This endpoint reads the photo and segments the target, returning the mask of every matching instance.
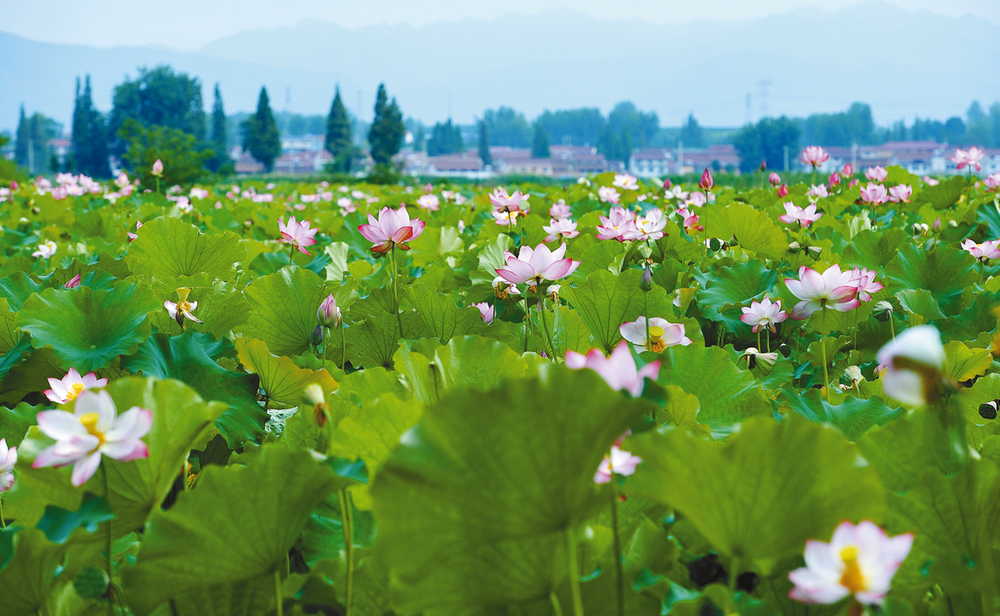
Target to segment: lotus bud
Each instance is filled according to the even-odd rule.
[[[162,161],[158,158],[154,163],[151,170],[151,175],[158,177],[162,176],[163,171],[164,167]]]
[[[318,347],[323,344],[324,336],[323,326],[318,324],[311,334],[311,343],[314,347]]]
[[[73,289],[79,287],[81,282],[81,275],[77,274],[66,283],[65,282],[64,288],[69,289]]]
[[[709,170],[706,168],[703,173],[699,182],[698,186],[707,192],[714,186],[714,180]]]
[[[979,414],[982,418],[990,420],[995,419],[998,414],[998,406],[1000,406],[1000,400],[993,400],[979,405]]]
[[[883,300],[876,303],[873,309],[873,315],[878,321],[885,322],[889,321],[892,317],[894,309],[891,303]]]
[[[653,285],[651,271],[648,265],[645,265],[643,273],[640,282],[640,287],[644,292],[648,292],[652,289]]]
[[[317,312],[317,319],[323,327],[337,327],[341,324],[342,315],[340,310],[333,295],[331,293],[321,304]]]
[[[841,171],[841,176],[846,177],[850,177],[854,175],[854,166],[850,163],[846,163],[843,167]]]
[[[779,175],[775,172],[771,172],[769,176],[769,183],[773,186],[777,186],[781,184],[781,179]]]
[[[856,365],[852,365],[847,367],[844,374],[847,380],[853,385],[853,384],[864,380],[860,367]]]
[[[11,181],[11,183],[10,187],[11,191],[15,191],[17,190],[19,186],[17,182],[15,181]]]
[[[800,251],[801,250],[801,246],[800,242],[796,241],[794,241],[789,244],[788,248],[789,252],[796,253]]]
[[[933,224],[932,227],[935,232],[940,231],[942,225],[940,217],[938,217]]]
[[[672,188],[672,184],[671,180],[668,178],[663,181],[663,188],[666,192],[666,190],[670,190]]]
[[[763,160],[762,158],[760,165],[759,164],[759,169],[761,173],[765,172],[767,169],[766,158],[764,158]]]
[[[787,184],[782,184],[779,188],[777,192],[778,196],[783,198],[784,197],[788,195],[789,191]]]
[[[950,220],[948,223],[949,227],[953,228],[957,228],[958,225],[957,220]]]

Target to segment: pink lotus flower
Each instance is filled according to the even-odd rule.
[[[991,190],[996,190],[994,189],[1000,188],[1000,172],[996,172],[988,176],[984,181],[985,186]]]
[[[790,224],[798,223],[802,227],[807,228],[825,214],[817,213],[817,205],[811,204],[805,208],[801,208],[795,205],[791,202],[782,203],[787,213],[778,217],[780,221]]]
[[[819,198],[824,198],[829,196],[827,188],[825,184],[820,184],[818,185],[811,185],[809,190],[807,192],[807,196],[818,199]]]
[[[814,169],[826,162],[829,158],[829,154],[824,151],[820,146],[807,146],[800,155],[801,162],[805,165],[811,165]]]
[[[589,368],[598,373],[614,391],[627,391],[634,397],[640,396],[644,386],[644,378],[655,380],[658,376],[660,365],[659,360],[650,363],[638,369],[626,341],[622,341],[614,350],[609,359],[598,349],[592,349],[586,356],[572,351],[566,351],[565,361],[568,368],[575,369]]]
[[[911,199],[912,189],[910,186],[904,184],[900,184],[889,188],[888,192],[890,201],[896,203],[900,202],[909,203]]]
[[[841,177],[848,178],[854,175],[854,169],[853,164],[849,163],[845,163],[841,171]]]
[[[310,222],[306,220],[299,221],[293,216],[291,216],[287,225],[279,218],[279,231],[283,237],[277,241],[289,243],[302,253],[307,255],[311,254],[304,248],[316,243],[314,237],[319,229],[310,229]]]
[[[689,235],[693,235],[696,232],[704,230],[704,227],[698,224],[699,220],[699,216],[692,214],[687,208],[683,208],[676,210],[676,214],[682,217],[684,229]]]
[[[856,268],[844,273],[855,285],[857,289],[857,297],[860,301],[868,303],[872,298],[872,294],[882,290],[884,286],[882,283],[875,281],[876,272],[867,270],[866,268]]]
[[[787,184],[782,184],[779,188],[777,192],[777,194],[779,198],[783,198],[788,195],[789,191]]]
[[[552,218],[550,222],[549,226],[543,226],[543,228],[548,234],[543,242],[549,243],[561,238],[570,239],[580,234],[577,230],[577,223],[567,218],[561,219]]]
[[[567,247],[565,243],[554,251],[550,251],[548,247],[543,244],[539,244],[533,249],[527,246],[521,246],[518,257],[509,252],[505,252],[506,268],[496,269],[497,274],[512,284],[526,283],[533,287],[541,285],[543,281],[557,281],[569,275],[579,267],[580,263],[564,257]]]
[[[127,234],[129,238],[129,242],[135,241],[134,240],[138,237],[136,233],[128,232]],[[142,225],[141,221],[137,221],[136,226],[136,230],[140,229],[144,225]]]
[[[505,299],[512,295],[520,295],[521,293],[517,286],[507,281],[502,276],[498,276],[493,280],[492,284],[495,296],[499,299]]]
[[[763,327],[767,327],[772,333],[776,333],[775,324],[785,321],[789,315],[781,310],[781,301],[772,302],[769,298],[764,298],[763,301],[752,301],[751,307],[742,307],[742,313],[740,320],[746,324],[752,326],[752,332],[756,333]]]
[[[526,210],[522,211],[493,211],[492,214],[497,224],[501,226],[516,226],[518,216],[523,216],[526,214]]]
[[[488,196],[495,209],[500,212],[521,212],[521,203],[528,200],[530,196],[524,195],[519,191],[516,191],[510,196],[503,187],[496,187],[494,191]],[[526,212],[528,208],[524,208]]]
[[[829,544],[813,540],[807,541],[804,553],[806,567],[797,569],[789,573],[789,578],[795,586],[789,593],[789,598],[811,604],[834,604],[847,597],[852,597],[863,605],[880,605],[889,591],[893,577],[910,552],[914,537],[911,532],[890,538],[884,531],[872,522],[866,520],[855,526],[849,521],[842,522],[835,531]]]
[[[91,372],[82,377],[72,366],[62,379],[47,378],[51,389],[43,391],[44,395],[51,401],[60,404],[64,404],[77,398],[82,391],[105,387],[108,381],[107,377],[98,379],[95,373]]]
[[[973,166],[977,172],[981,170],[981,166],[980,162],[983,158],[985,154],[983,150],[974,146],[967,150],[957,149],[951,160],[956,163],[956,169],[960,170],[967,166]]]
[[[486,302],[482,302],[473,305],[480,311],[480,313],[485,324],[491,324],[495,317],[495,307]]]
[[[623,338],[634,345],[637,351],[650,351],[656,353],[662,352],[665,348],[678,345],[685,346],[692,344],[692,340],[685,336],[685,328],[683,324],[672,324],[662,318],[656,317],[649,318],[649,338],[646,337],[646,320],[645,316],[639,316],[635,322],[628,322],[621,325],[619,331]]]
[[[614,178],[613,185],[624,190],[638,190],[639,187],[637,182],[637,178],[627,173],[622,174],[616,174]]]
[[[438,211],[439,209],[440,200],[435,194],[426,194],[421,196],[417,200],[417,204],[419,208],[425,210]]]
[[[873,205],[879,205],[888,202],[888,193],[883,185],[869,182],[867,187],[862,187],[860,190],[861,197],[864,202]]]
[[[14,477],[13,472],[18,456],[16,447],[12,447],[8,448],[5,437],[0,440],[0,493],[8,491],[12,486],[14,482]]]
[[[66,283],[64,284],[64,288],[69,289],[73,289],[79,287],[81,283],[81,275],[77,274]]]
[[[32,465],[33,468],[58,467],[74,464],[71,483],[76,487],[80,487],[92,477],[100,465],[102,454],[119,461],[125,462],[148,457],[148,448],[141,438],[148,434],[152,424],[152,412],[135,406],[118,417],[114,402],[106,391],[102,390],[96,393],[85,392],[77,399],[73,413],[57,410],[39,412],[37,416],[38,427],[45,434],[58,442],[39,453]]]
[[[773,186],[777,186],[781,184],[781,179],[779,175],[775,172],[771,172],[769,176],[769,183]]]
[[[797,320],[806,319],[819,309],[830,308],[844,313],[861,305],[856,296],[858,291],[857,286],[850,275],[842,273],[839,265],[831,265],[823,274],[802,265],[798,271],[799,279],[785,279],[785,283],[790,292],[801,300],[793,309],[791,317]]]
[[[323,300],[317,311],[317,320],[323,327],[338,327],[341,323],[342,317],[342,313],[337,304],[336,300],[332,294]]]
[[[628,476],[634,474],[637,465],[642,462],[641,458],[619,448],[618,443],[611,447],[610,454],[604,457],[594,477],[594,482],[597,484],[609,483],[612,479],[613,474]]]
[[[1000,258],[1000,240],[989,240],[979,244],[970,239],[965,239],[960,246],[976,258],[985,261],[992,260]]]
[[[672,187],[672,183],[670,179],[666,178],[663,182],[663,187],[664,191],[670,191]]]
[[[560,199],[559,201],[551,206],[549,212],[550,218],[557,219],[562,219],[569,218],[571,214],[570,206],[566,204],[564,200]]]
[[[658,209],[651,209],[646,215],[635,219],[633,224],[622,233],[625,240],[656,240],[661,239],[664,235],[663,229],[665,228],[667,222],[663,215],[662,211]]]
[[[130,185],[130,181],[126,173],[122,172],[116,177],[115,184],[118,188],[123,188]]]
[[[838,172],[834,171],[828,178],[828,188],[831,189],[837,186],[841,183],[841,177]]]
[[[698,186],[704,191],[709,191],[714,185],[714,179],[710,171],[706,168],[703,173],[699,182]]]
[[[151,173],[154,176],[158,177],[162,176],[164,168],[162,161],[159,159],[157,159],[152,166]]]
[[[682,186],[678,184],[670,188],[668,187],[665,192],[664,199],[677,199],[681,201],[686,200],[689,194],[688,192],[682,190]]]
[[[615,239],[619,241],[624,241],[626,233],[628,233],[635,224],[635,213],[620,207],[612,207],[608,217],[599,216],[601,223],[597,228],[597,238],[603,240]]]
[[[883,182],[887,177],[887,171],[884,167],[880,166],[872,166],[874,167],[869,167],[865,174],[865,177],[870,180],[878,182]]]
[[[615,188],[603,186],[598,189],[598,196],[601,202],[616,204],[620,202],[620,194]]]
[[[405,204],[397,210],[393,210],[387,207],[381,208],[377,221],[369,212],[368,216],[369,224],[358,225],[358,231],[367,239],[375,244],[370,250],[379,253],[384,253],[395,247],[405,250],[409,250],[409,246],[404,243],[420,236],[426,224],[418,219],[411,222]]]

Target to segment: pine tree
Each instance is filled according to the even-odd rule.
[[[231,164],[227,151],[228,147],[227,122],[220,90],[218,82],[215,84],[212,117],[211,147],[214,152],[214,157],[208,162],[207,167],[214,172],[222,170],[226,171]]]
[[[351,163],[354,156],[354,150],[350,118],[341,97],[338,84],[335,90],[335,94],[327,120],[326,129],[325,148],[334,158],[334,170],[338,172],[349,173],[351,169]]]
[[[488,129],[485,120],[481,120],[479,124],[478,155],[482,160],[484,166],[491,166],[493,162],[489,147]]]
[[[551,158],[548,133],[540,122],[535,122],[532,146],[532,157],[539,159]]]
[[[79,78],[76,84],[76,100],[73,114],[72,157],[77,172],[96,178],[110,177],[110,172],[106,125],[102,114],[93,107],[90,75],[86,75],[84,91],[80,95]]]
[[[405,134],[405,129],[400,111],[394,97],[390,104],[385,89],[384,84],[380,84],[378,91],[374,110],[375,116],[369,132],[369,141],[371,149],[371,155],[376,164],[385,167],[390,165],[392,157],[400,151]]]
[[[16,134],[15,155],[15,162],[22,167],[28,168],[30,174],[34,172],[29,166],[31,161],[29,151],[30,131],[23,104],[21,105],[19,121]]]
[[[276,121],[270,108],[268,95],[265,87],[262,87],[260,94],[256,113],[243,122],[244,135],[243,149],[250,152],[253,158],[264,165],[266,172],[270,173],[273,169],[275,159],[281,155],[281,147],[280,136]]]

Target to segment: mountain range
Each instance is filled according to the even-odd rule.
[[[405,114],[430,123],[452,117],[463,124],[502,104],[535,116],[543,111],[596,105],[606,112],[619,100],[632,100],[641,109],[657,111],[664,126],[676,126],[691,112],[707,126],[737,126],[763,115],[795,115],[844,110],[853,101],[869,102],[880,125],[904,118],[962,116],[973,99],[987,106],[1000,97],[990,58],[1000,58],[1000,26],[974,17],[950,18],[873,1],[830,12],[814,8],[794,10],[748,21],[700,20],[678,25],[651,24],[640,20],[604,20],[562,8],[527,17],[510,15],[491,20],[468,20],[424,26],[382,25],[353,29],[307,19],[292,27],[250,30],[212,42],[192,52],[150,46],[99,48],[38,42],[0,31],[0,129],[15,128],[20,104],[68,124],[72,112],[74,78],[90,73],[96,107],[110,110],[112,88],[142,67],[164,63],[201,79],[206,108],[211,106],[211,87],[219,81],[227,112],[253,111],[261,85],[267,85],[273,109],[310,114],[327,113],[337,83],[351,112],[370,119],[376,87],[383,81]]]

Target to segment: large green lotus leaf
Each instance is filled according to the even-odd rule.
[[[622,338],[618,329],[623,323],[633,321],[645,311],[646,294],[640,287],[642,271],[638,269],[630,269],[616,275],[606,270],[599,270],[588,275],[586,282],[576,287],[563,286],[560,292],[579,314],[588,327],[596,342],[606,353],[610,353]],[[663,302],[664,290],[653,290],[648,299],[650,306],[660,306]]]
[[[56,570],[61,566],[66,547],[49,542],[42,531],[34,529],[20,529],[13,538],[14,556],[10,563],[0,571],[0,595],[3,599],[2,611],[5,616],[36,616],[41,613],[50,613],[43,609],[48,595],[56,582]]]
[[[5,297],[0,297],[0,353],[5,353],[15,346],[21,337],[21,333],[16,324],[16,313],[10,309],[9,300]]]
[[[865,400],[851,396],[847,396],[837,404],[832,404],[827,400],[822,399],[819,389],[810,389],[803,394],[786,386],[781,392],[779,399],[785,403],[796,413],[812,422],[831,425],[852,442],[860,438],[871,428],[884,425],[896,419],[902,414],[902,409],[888,407],[883,399],[876,397]]]
[[[932,251],[925,251],[912,244],[901,248],[898,253],[898,259],[889,264],[887,270],[888,276],[903,289],[925,289],[931,292],[945,314],[953,312],[949,308],[955,298],[963,293],[966,287],[978,279],[978,274],[975,270],[976,259],[967,252],[958,248],[938,247]]]
[[[188,300],[199,303],[193,314],[204,322],[200,324],[189,320],[184,321],[183,331],[193,331],[210,334],[219,339],[226,338],[232,330],[245,323],[251,314],[251,308],[241,291],[228,282],[218,281],[207,287],[193,287]],[[161,302],[161,308],[151,314],[151,321],[158,332],[177,334],[183,333],[181,327],[169,314]],[[172,289],[167,299],[176,302],[177,298]],[[170,285],[171,289],[181,285],[179,280],[177,285]]]
[[[566,351],[573,351],[585,354],[594,346],[589,328],[578,312],[567,306],[558,306],[554,311],[554,317],[551,322],[553,341],[557,356],[564,357]]]
[[[457,306],[452,296],[441,295],[421,284],[410,287],[406,292],[405,299],[411,305],[423,324],[421,336],[437,338],[443,343],[447,343],[453,336],[463,336],[479,329],[486,329],[478,309],[472,306],[464,307]]]
[[[674,346],[666,349],[658,381],[662,386],[675,385],[698,398],[701,409],[698,415],[698,422],[715,428],[728,426],[757,415],[771,413],[771,406],[753,375],[748,371],[742,370],[730,361],[728,353],[719,347],[703,347],[694,344],[686,346]]]
[[[789,247],[785,232],[773,222],[769,214],[745,203],[735,202],[721,209],[707,207],[701,221],[705,228],[706,237],[719,238],[727,242],[735,239],[742,248],[764,258],[782,259]]]
[[[35,406],[22,402],[11,408],[0,407],[0,438],[5,438],[7,445],[11,447],[19,445],[29,428],[36,423],[36,417],[38,412],[45,409],[44,405]]]
[[[437,228],[427,228],[417,239],[410,242],[411,249],[410,256],[414,265],[422,267],[427,265],[441,256],[460,252],[464,250],[464,244],[457,228],[449,225]]]
[[[337,477],[328,466],[317,463],[308,452],[291,452],[286,447],[267,446],[249,467],[209,467],[203,471],[195,490],[181,494],[171,510],[154,512],[147,525],[137,565],[125,570],[124,581],[130,606],[138,616],[144,616],[171,597],[198,588],[255,579],[285,567],[287,555],[313,510],[326,497],[346,485],[351,480]]]
[[[357,405],[361,406],[375,400],[382,395],[391,393],[401,400],[409,399],[409,393],[400,380],[400,373],[377,367],[356,371],[349,374],[341,380],[337,393],[339,397],[354,401]]]
[[[920,192],[919,197],[921,201],[925,201],[929,203],[937,210],[945,210],[950,208],[956,204],[967,188],[968,184],[968,180],[960,175],[947,180],[943,181],[936,185],[926,187]]]
[[[984,404],[1000,398],[1000,374],[992,373],[977,379],[971,388],[962,388],[950,401],[955,404],[965,418],[967,427],[967,435],[970,446],[978,451],[982,451],[983,440],[991,436],[1000,434],[1000,418],[988,419],[979,414],[979,407]]]
[[[363,321],[348,328],[346,334],[349,350],[350,360],[355,366],[376,367],[392,367],[392,358],[398,346],[397,327],[397,318],[391,314],[383,312],[376,315],[370,315]]]
[[[198,228],[177,218],[159,217],[144,224],[137,237],[129,246],[129,259],[136,274],[164,279],[205,274],[231,281],[235,273],[234,266],[247,258],[247,248],[240,241],[239,235],[229,232],[207,234],[201,233]]]
[[[232,346],[227,342],[215,344],[208,335],[188,332],[180,336],[171,337],[164,334],[155,334],[133,355],[122,360],[122,367],[132,372],[141,371],[146,376],[151,376],[161,379],[176,379],[188,385],[204,399],[223,402],[230,406],[215,422],[231,449],[237,449],[247,441],[260,442],[268,416],[256,401],[259,379],[258,375],[240,373],[224,369],[212,357],[218,350],[212,347]]]
[[[896,293],[895,295],[903,309],[912,314],[918,315],[926,322],[942,319],[946,317],[941,311],[937,301],[929,290],[923,289],[903,289]]]
[[[313,383],[319,384],[325,393],[337,390],[337,383],[326,370],[316,371],[300,368],[287,357],[277,357],[270,353],[263,341],[238,338],[235,343],[240,361],[246,371],[260,375],[260,389],[266,392],[270,408],[283,409],[300,406],[303,391]]]
[[[62,378],[66,372],[53,349],[46,347],[34,351],[12,367],[7,377],[0,382],[0,405],[13,406],[32,394],[38,394],[49,388],[48,378]],[[113,373],[111,369],[102,369],[97,371],[102,375],[109,376]],[[35,401],[34,397],[28,400]]]
[[[47,289],[29,298],[18,314],[17,325],[32,334],[32,345],[36,348],[51,346],[65,363],[84,374],[110,364],[116,356],[134,352],[138,344],[148,337],[150,329],[146,314],[159,307],[146,285],[121,280],[111,291],[94,291],[85,287],[69,290]]]
[[[172,598],[170,604],[162,604],[159,609],[154,611],[152,616],[266,616],[275,612],[275,586],[273,575],[265,575],[251,580],[197,587]]]
[[[8,300],[8,304],[9,310],[16,312],[20,311],[27,300],[31,295],[41,291],[43,285],[39,284],[22,272],[18,272],[10,275],[0,277],[0,295]]]
[[[0,381],[4,378],[12,368],[20,363],[24,355],[32,349],[30,336],[23,334],[18,342],[4,352],[0,359]]]
[[[744,330],[748,328],[740,320],[742,306],[749,306],[752,300],[761,299],[763,295],[772,289],[777,280],[777,272],[767,268],[762,262],[754,260],[744,263],[735,263],[729,266],[713,266],[705,272],[697,271],[694,276],[703,285],[697,293],[697,301],[706,317],[715,321],[724,321],[731,330]]]
[[[944,375],[957,382],[966,381],[983,375],[989,369],[993,362],[993,356],[988,348],[970,348],[960,341],[951,341],[944,346],[946,359],[943,371]]]
[[[691,436],[681,429],[664,434],[648,434],[626,440],[623,447],[644,459],[626,488],[676,508],[689,519],[714,548],[727,555],[747,559],[773,559],[800,553],[807,539],[829,536],[841,520],[881,519],[885,507],[884,494],[873,470],[858,464],[858,450],[835,431],[809,422],[794,415],[779,423],[768,417],[745,421],[740,432],[721,445]]]
[[[245,288],[244,295],[251,305],[253,312],[248,321],[236,329],[249,338],[262,340],[266,342],[270,351],[280,356],[289,356],[303,353],[309,349],[312,332],[318,324],[317,311],[327,293],[325,281],[314,273],[294,266],[287,266],[275,273],[257,279]]]
[[[436,402],[449,390],[469,387],[484,391],[491,389],[500,379],[526,376],[529,369],[527,361],[507,346],[499,342],[476,336],[467,336],[453,339],[446,345],[438,346],[431,358],[401,346],[394,358],[395,367],[405,375],[414,398],[426,404]]]
[[[885,269],[895,258],[900,247],[909,241],[910,237],[903,229],[888,229],[878,232],[866,229],[854,236],[842,253],[842,263],[850,266],[866,268],[878,272],[879,276],[885,276]]]
[[[631,423],[648,411],[647,403],[613,392],[595,372],[543,364],[537,377],[503,381],[488,395],[472,389],[455,389],[426,411],[423,420],[403,437],[402,446],[391,455],[372,487],[382,552],[403,582],[412,587],[400,598],[404,613],[449,614],[470,613],[476,608],[546,597],[566,577],[566,532],[577,532],[598,495],[593,483],[594,472],[610,446]]]

